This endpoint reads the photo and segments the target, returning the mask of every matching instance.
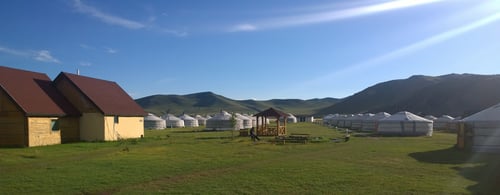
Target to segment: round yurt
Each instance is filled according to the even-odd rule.
[[[427,115],[423,118],[429,119],[427,120],[432,120],[433,121],[437,119],[438,118],[432,115]]]
[[[374,115],[369,113],[368,113],[366,114],[359,114],[354,116],[351,120],[351,128],[349,129],[356,130],[362,130],[363,125],[364,121]]]
[[[186,127],[198,127],[199,125],[198,120],[186,114],[182,114],[184,115],[179,116],[180,119],[184,121],[185,128]]]
[[[414,136],[432,136],[433,128],[433,121],[424,118],[407,111],[402,111],[383,119],[379,120],[379,125],[377,130],[378,134],[387,135]]]
[[[335,116],[334,114],[329,114],[327,115],[322,118],[323,122],[323,124],[328,126],[331,125],[332,121]]]
[[[362,132],[363,131],[368,131],[372,132],[377,131],[379,120],[386,118],[390,116],[392,116],[388,113],[384,112],[380,112],[372,116],[366,118],[363,122]]]
[[[222,112],[218,113],[206,121],[206,129],[209,130],[238,130],[243,129],[243,122],[242,120],[232,116],[232,115],[225,111],[220,111]]]
[[[257,122],[256,119],[257,118],[248,114],[242,114],[245,116],[250,119],[251,119],[252,123],[252,127],[255,127]]]
[[[238,113],[235,113],[236,118],[242,120],[243,124],[243,128],[241,129],[249,129],[253,127],[252,118],[246,116]]]
[[[491,107],[470,116],[461,120],[464,124],[464,128],[459,130],[458,135],[458,143],[457,143],[460,148],[465,148],[475,152],[487,152],[500,153],[500,104]]]
[[[337,122],[337,126],[341,128],[347,128],[347,122],[349,118],[353,116],[352,114],[350,115],[340,115],[342,116],[338,117]],[[350,121],[349,123],[349,128],[350,126]]]
[[[148,115],[144,117],[144,129],[165,129],[166,127],[166,121],[155,115],[151,113],[148,113]]]
[[[457,124],[453,117],[446,115],[444,115],[434,120],[434,126],[433,124],[434,130],[455,131],[456,131],[457,127]]]
[[[167,128],[175,128],[184,127],[184,121],[181,119],[172,114],[168,114],[162,117],[165,121],[166,119],[166,124]]]
[[[344,119],[344,121],[343,128],[347,128],[349,129],[351,128],[353,119],[357,116],[356,115],[350,114]]]
[[[287,123],[297,123],[297,116],[296,118],[293,114],[289,113],[288,114],[287,119]]]
[[[198,120],[198,125],[203,126],[207,125],[206,124],[206,120],[208,120],[204,117],[200,115],[196,115],[195,118],[196,119]]]
[[[339,127],[339,122],[344,116],[345,115],[338,114],[334,114],[334,116],[333,117],[329,119],[329,125],[335,127]]]

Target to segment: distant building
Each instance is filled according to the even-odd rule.
[[[314,116],[308,115],[296,115],[295,117],[297,118],[297,122],[314,122]]]

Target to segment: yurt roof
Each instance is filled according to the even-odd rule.
[[[384,112],[380,112],[376,114],[375,114],[372,116],[366,119],[371,120],[378,120],[386,118],[390,116],[392,116],[388,113]]]
[[[335,117],[335,115],[333,114],[329,114],[325,116],[324,115],[323,119],[331,119]],[[291,115],[291,114],[290,113],[290,115]],[[292,114],[292,116],[293,116],[293,115]]]
[[[196,115],[195,118],[199,120],[206,120],[206,118],[200,115]]]
[[[186,114],[184,114],[178,117],[183,120],[192,120],[190,121],[198,120]]]
[[[144,118],[144,120],[149,121],[162,121],[164,120],[159,117],[151,113],[147,113],[149,114]]]
[[[236,117],[242,120],[253,120],[251,118],[241,114],[237,113],[235,113]]]
[[[448,115],[444,115],[436,119],[436,121],[453,121],[454,119],[454,118]]]
[[[364,116],[367,117],[372,117],[376,114],[369,113],[365,113]]]
[[[288,118],[296,118],[292,113],[288,113]]]
[[[402,111],[383,119],[380,120],[383,121],[417,121],[428,122],[432,122],[432,120],[429,120],[419,116],[407,111]]]
[[[363,114],[357,114],[349,118],[352,120],[357,120],[364,119],[365,118]]]
[[[435,120],[438,118],[432,115],[426,115],[424,118],[431,120]]]
[[[171,121],[177,120],[181,120],[181,119],[172,114],[168,114],[162,117],[165,119]]]
[[[493,106],[479,112],[463,119],[463,121],[500,121],[500,103],[498,104]]]
[[[232,115],[225,111],[222,111],[218,113],[209,119],[207,120],[231,120],[232,116]]]

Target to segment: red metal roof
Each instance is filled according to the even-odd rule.
[[[57,82],[61,79],[67,79],[100,110],[105,115],[135,116],[145,116],[148,114],[115,82],[98,79],[69,73],[61,72],[57,77],[54,82]]]
[[[77,115],[80,113],[66,100],[52,84],[51,80],[46,74],[22,70],[1,66],[0,67],[0,86],[17,105],[26,116],[54,116]]]

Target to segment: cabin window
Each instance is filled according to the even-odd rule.
[[[117,124],[119,123],[119,116],[114,116],[114,123]]]
[[[51,122],[50,126],[52,131],[59,131],[59,120],[55,119],[52,119]]]

